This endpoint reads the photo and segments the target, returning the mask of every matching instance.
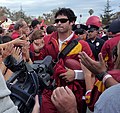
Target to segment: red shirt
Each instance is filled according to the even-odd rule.
[[[109,70],[113,69],[114,65],[114,63],[112,61],[112,53],[113,47],[117,45],[120,40],[120,34],[115,35],[112,39],[111,37],[111,39],[106,41],[103,46],[101,50],[104,60],[107,61],[108,66],[108,70]]]
[[[63,80],[58,76],[62,73],[66,72],[66,70],[64,64],[64,60],[67,59],[67,58],[71,58],[76,60],[79,61],[78,54],[79,52],[84,51],[92,58],[93,58],[93,55],[91,50],[88,44],[88,43],[83,40],[79,40],[79,42],[69,53],[65,58],[65,59],[62,59],[59,60],[54,67],[54,71],[53,78],[55,79],[57,87],[58,86],[65,86],[67,85],[74,93],[77,99],[78,106],[79,110],[78,108],[79,113],[82,113],[83,102],[82,101],[82,97],[85,93],[86,92],[85,87],[85,82],[84,80],[76,81],[78,80],[68,83],[66,83],[65,80]],[[45,37],[45,42],[46,40],[44,48],[40,51],[40,56],[34,58],[37,60],[42,59],[46,56],[48,55],[52,56],[53,60],[56,60],[60,51],[59,52],[58,36],[57,32],[53,32],[55,33],[52,33],[52,35],[48,36]],[[46,94],[44,90],[44,92],[42,98],[42,105],[44,105],[45,106],[41,106],[41,113],[49,113],[47,112],[53,113],[55,112],[54,107],[50,99],[52,91],[49,90],[48,92],[48,89]],[[73,36],[70,41],[74,39],[76,39],[78,38],[77,35],[73,35]],[[67,44],[69,42],[66,42],[66,46]]]
[[[21,36],[20,35],[17,31],[14,31],[11,36],[12,39],[15,39]]]

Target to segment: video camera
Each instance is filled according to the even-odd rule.
[[[15,58],[11,55],[9,55],[4,61],[5,64],[7,68],[9,68],[13,73],[13,74],[10,79],[6,82],[8,87],[11,92],[11,94],[10,96],[16,106],[18,106],[18,111],[19,109],[20,113],[31,113],[34,106],[35,102],[34,98],[36,94],[41,94],[44,89],[53,89],[55,85],[55,80],[51,80],[51,75],[53,74],[52,61],[52,57],[50,56],[45,57],[45,59],[38,61],[33,61],[35,62],[31,65],[26,62],[25,62],[22,60],[21,62],[17,62]]]

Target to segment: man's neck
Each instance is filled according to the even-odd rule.
[[[72,31],[70,31],[66,33],[58,33],[58,38],[62,41],[63,41],[71,35]]]

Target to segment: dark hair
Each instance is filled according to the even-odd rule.
[[[56,27],[53,25],[49,25],[46,29],[47,34],[51,34],[52,32],[56,31]]]
[[[34,40],[43,38],[42,32],[44,31],[40,30],[35,30],[32,35],[31,38],[32,41],[34,41]]]
[[[36,20],[32,20],[31,25],[32,28],[36,28],[34,27],[38,26],[36,25],[41,23],[39,21],[35,19]]]
[[[24,26],[23,21],[25,20],[21,18],[21,19],[18,20],[14,26],[15,31],[16,30],[20,30],[18,29]]]
[[[14,26],[14,30],[19,30],[22,26],[23,28],[23,25],[19,23],[16,23]]]
[[[85,34],[85,30],[80,28],[81,29],[77,29],[76,28],[75,33],[77,36],[78,34],[81,35]]]
[[[76,21],[76,17],[73,11],[69,8],[61,8],[56,12],[55,17],[56,18],[58,17],[56,16],[62,15],[67,16],[70,22],[74,21],[75,22]]]
[[[4,30],[0,25],[0,33],[1,35],[4,31]]]

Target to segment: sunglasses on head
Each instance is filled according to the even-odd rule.
[[[55,23],[60,23],[58,22],[65,23],[70,19],[61,18],[63,19],[55,19]]]

